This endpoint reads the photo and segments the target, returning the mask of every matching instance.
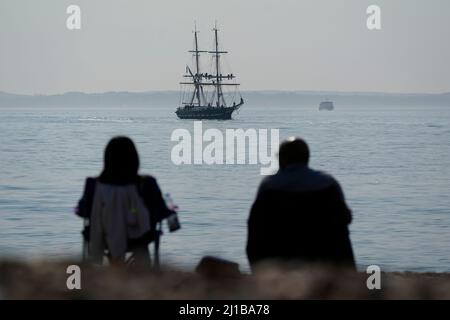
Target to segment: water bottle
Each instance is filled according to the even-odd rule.
[[[181,228],[177,215],[178,207],[173,201],[170,194],[166,193],[164,197],[165,199],[166,205],[171,212],[172,212],[167,218],[168,227],[170,232],[173,232]]]

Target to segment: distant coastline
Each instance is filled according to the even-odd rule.
[[[450,93],[421,94],[366,92],[299,91],[284,91],[266,90],[264,91],[243,91],[242,93],[249,105],[317,105],[321,100],[326,99],[334,101],[336,105],[405,105],[425,106],[429,105],[440,106],[450,106]],[[133,105],[171,105],[175,106],[179,103],[180,93],[176,91],[116,92],[93,93],[73,92],[67,92],[63,94],[45,95],[26,95],[5,93],[0,91],[0,107],[27,106],[78,106],[87,105],[110,106]]]

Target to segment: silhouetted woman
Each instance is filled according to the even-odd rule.
[[[138,175],[139,165],[139,157],[134,144],[130,138],[120,136],[111,139],[105,150],[104,157],[104,167],[99,177],[86,179],[84,192],[78,206],[77,215],[88,220],[89,224],[83,232],[84,237],[88,244],[88,257],[91,261],[99,263],[103,260],[104,252],[108,252],[111,262],[120,263],[124,261],[126,252],[133,252],[137,261],[150,264],[150,257],[147,245],[159,237],[159,232],[156,227],[159,222],[169,216],[172,212],[167,208],[156,180],[151,176],[142,176]]]

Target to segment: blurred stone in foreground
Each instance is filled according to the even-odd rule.
[[[221,259],[216,257],[207,256],[202,258],[200,262],[196,268],[196,272],[201,275],[203,275],[211,278],[230,277],[238,277],[242,275],[239,270],[239,266],[237,263]]]

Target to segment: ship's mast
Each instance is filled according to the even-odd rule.
[[[214,29],[215,35],[215,47],[216,65],[216,83],[217,101],[217,106],[219,106],[220,96],[220,80],[221,80],[219,76],[219,61],[218,42],[218,32],[216,24]]]
[[[199,65],[199,58],[198,41],[197,33],[196,24],[195,27],[194,31],[195,43],[195,47],[196,65],[196,75],[198,75],[200,74]]]
[[[190,77],[193,77],[192,78],[194,86],[194,91],[191,100],[190,105],[192,105],[195,98],[197,98],[198,106],[201,106],[200,90],[202,91],[201,93],[205,101],[204,93],[200,84],[201,80],[200,71],[200,53],[205,52],[209,52],[207,51],[203,51],[198,49],[198,35],[197,37],[198,32],[195,23],[194,32],[194,50],[188,51],[195,55],[195,72],[197,73],[193,74],[192,74],[189,69]]]
[[[200,75],[199,56],[200,56],[198,48],[198,43],[197,32],[196,23],[195,25],[194,33],[195,35],[195,47],[196,65],[196,72],[195,76],[198,80],[199,75]],[[195,89],[199,106],[201,105],[200,94],[200,85],[196,85],[196,87]]]
[[[216,65],[216,89],[217,99],[216,106],[219,107],[220,103],[220,99],[222,95],[221,83],[222,77],[219,72],[220,72],[220,60],[219,62],[220,57],[220,53],[227,53],[223,51],[219,51],[218,42],[218,32],[217,25],[216,23],[214,29],[215,39],[215,51],[209,52],[214,54],[215,55]],[[225,104],[224,100],[223,103]]]

